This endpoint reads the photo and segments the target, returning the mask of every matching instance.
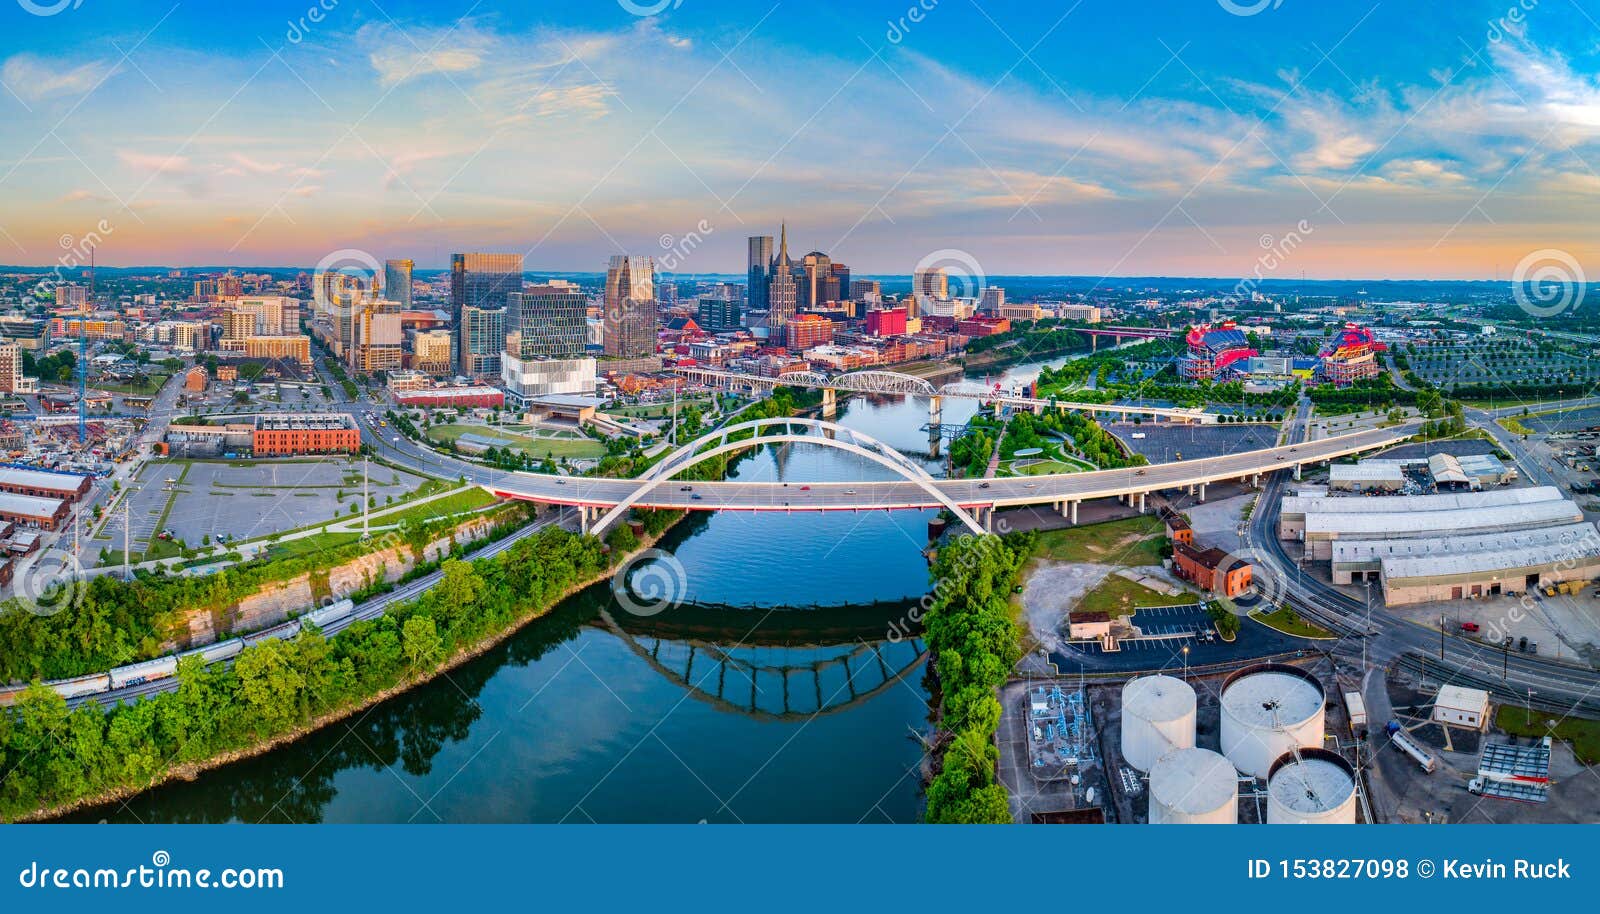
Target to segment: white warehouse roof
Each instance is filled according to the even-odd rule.
[[[1381,563],[1383,576],[1391,584],[1411,579],[1432,579],[1458,575],[1481,575],[1505,571],[1521,575],[1529,569],[1543,569],[1556,566],[1569,567],[1575,560],[1580,564],[1593,564],[1600,556],[1600,540],[1591,540],[1575,544],[1550,544],[1497,551],[1487,551],[1445,556],[1439,555],[1409,558],[1384,558]]]
[[[1559,489],[1549,486],[1445,494],[1402,496],[1386,496],[1378,503],[1366,498],[1314,496],[1288,496],[1283,499],[1281,509],[1283,514],[1300,514],[1367,513],[1375,510],[1413,512],[1449,511],[1502,505],[1525,504],[1565,500]]]
[[[1311,514],[1306,517],[1305,534],[1308,539],[1318,535],[1335,537],[1362,536],[1373,538],[1403,538],[1494,532],[1582,522],[1583,514],[1573,502],[1562,500],[1481,508],[1437,511],[1373,511],[1375,506],[1369,503],[1365,514]]]
[[[1336,564],[1360,563],[1383,558],[1411,558],[1501,551],[1521,548],[1589,542],[1600,544],[1600,529],[1588,522],[1514,531],[1504,531],[1474,535],[1397,539],[1357,540],[1340,540],[1333,543],[1332,561]]]
[[[1353,481],[1404,482],[1405,478],[1401,464],[1389,462],[1379,463],[1364,461],[1354,464],[1331,464],[1330,469],[1330,481]]]

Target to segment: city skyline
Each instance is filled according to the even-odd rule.
[[[423,270],[443,268],[454,250],[522,252],[531,270],[560,270],[659,251],[658,240],[712,228],[670,273],[739,273],[747,237],[784,221],[807,226],[803,249],[837,253],[862,275],[906,274],[931,251],[961,248],[993,275],[1236,276],[1254,273],[1267,240],[1302,235],[1283,277],[1488,279],[1507,276],[1528,253],[1553,246],[1598,269],[1597,251],[1582,239],[1600,188],[1595,170],[1600,86],[1584,10],[1552,3],[1508,19],[1504,3],[1462,3],[1425,20],[1385,4],[1324,17],[1290,5],[1234,16],[1221,4],[1152,5],[1152,16],[1126,17],[1085,4],[1054,15],[946,3],[907,21],[822,3],[807,9],[818,31],[838,37],[825,52],[788,34],[781,4],[768,15],[707,0],[646,17],[606,3],[579,11],[474,13],[398,2],[386,12],[336,8],[307,23],[238,10],[223,27],[206,14],[169,21],[137,7],[39,17],[11,8],[42,40],[0,61],[7,159],[0,161],[0,187],[13,205],[0,222],[0,260],[46,266],[104,219],[103,264],[314,264],[330,251],[354,246],[410,258]]]

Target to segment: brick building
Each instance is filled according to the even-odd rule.
[[[1206,591],[1231,598],[1244,593],[1252,583],[1253,566],[1218,548],[1199,550],[1188,544],[1174,543],[1174,572],[1180,578],[1189,582]]]
[[[255,456],[289,456],[310,454],[353,453],[360,448],[360,431],[352,415],[340,413],[302,415],[280,414],[257,416],[251,438],[252,450]]]

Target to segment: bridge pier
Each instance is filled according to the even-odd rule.
[[[1293,479],[1298,482],[1302,480],[1302,465],[1298,463],[1294,466]]]
[[[1070,501],[1070,523],[1075,526],[1079,523],[1078,513],[1080,501],[1076,500]]]
[[[937,427],[942,425],[942,397],[934,396],[929,399],[929,424],[935,428],[934,434],[937,435]]]
[[[826,418],[830,418],[836,415],[837,407],[835,388],[823,388],[822,393],[822,415]]]
[[[1199,484],[1197,501],[1202,503],[1205,501],[1206,495],[1206,483],[1201,483]]]
[[[1146,493],[1142,492],[1138,494],[1138,509],[1140,514],[1145,514],[1147,509],[1146,502]]]

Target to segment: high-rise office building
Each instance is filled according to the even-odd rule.
[[[773,264],[773,236],[750,236],[748,240],[747,283],[747,304],[750,309],[765,310],[768,306],[766,295]]]
[[[703,328],[711,332],[722,332],[737,329],[740,324],[740,307],[737,299],[726,297],[708,296],[699,298],[696,320]]]
[[[980,312],[998,315],[1005,304],[1005,288],[987,286],[983,289],[979,308]]]
[[[505,321],[505,353],[522,360],[541,358],[565,359],[584,356],[586,350],[587,328],[587,296],[575,285],[536,285],[508,296]]]
[[[837,286],[831,270],[831,258],[826,254],[816,250],[805,255],[802,261],[802,268],[798,298],[798,306],[803,309],[816,308],[826,301],[837,299]],[[830,280],[834,285],[834,296],[828,297],[828,284]]]
[[[462,310],[461,320],[457,327],[458,372],[471,377],[481,377],[500,374],[501,358],[505,341],[505,307],[476,307],[468,304]]]
[[[831,266],[832,275],[834,280],[833,287],[836,294],[834,300],[843,300],[851,298],[851,273],[849,267],[843,263],[834,262]]]
[[[17,343],[9,341],[0,342],[0,392],[7,393],[16,392],[22,385],[23,372],[22,349]]]
[[[521,290],[523,264],[522,255],[503,253],[455,253],[451,259],[452,318],[457,334],[457,368],[464,373],[476,375],[482,373],[471,369],[485,357],[492,358],[498,371],[498,355],[503,347],[503,333],[495,333],[492,340],[473,338],[466,325],[466,309],[470,307],[480,312],[504,309],[507,294]],[[503,327],[504,314],[494,320]],[[480,315],[476,319],[481,325],[486,319]]]
[[[385,261],[384,294],[387,299],[398,302],[402,309],[410,309],[412,305],[412,286],[414,261],[407,259],[391,259]]]
[[[604,350],[607,357],[629,359],[655,355],[658,320],[657,305],[654,294],[653,258],[614,254],[608,268],[604,296],[603,333]]]
[[[799,292],[797,279],[794,274],[794,265],[787,252],[786,229],[785,224],[780,231],[780,245],[778,255],[774,258],[767,287],[768,327],[774,330],[780,330],[796,312]]]
[[[924,295],[936,298],[948,298],[948,276],[944,267],[931,267],[914,271],[913,280],[913,294],[920,296]]]

